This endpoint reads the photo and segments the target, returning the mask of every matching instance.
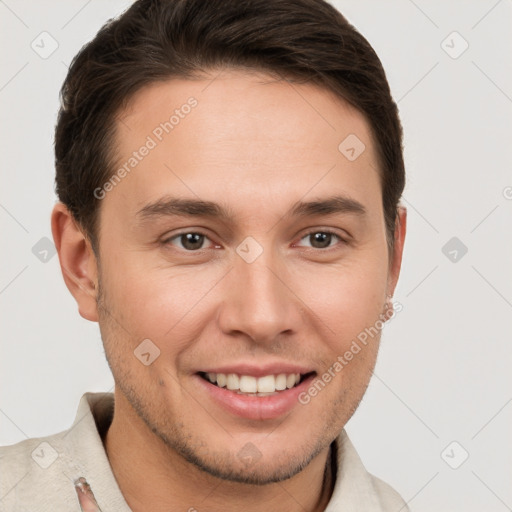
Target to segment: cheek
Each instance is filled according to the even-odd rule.
[[[206,316],[204,309],[208,301],[204,300],[222,276],[218,269],[211,268],[164,266],[154,267],[142,265],[143,258],[132,260],[125,257],[121,265],[117,266],[108,277],[108,294],[110,302],[115,308],[121,325],[136,337],[142,339],[146,338],[153,339],[164,347],[164,340],[173,339],[173,348],[180,350],[179,340],[183,338],[183,331],[186,327],[189,336],[193,335],[192,331],[199,326],[201,315]],[[191,327],[192,316],[195,321]]]
[[[386,294],[387,275],[386,270],[387,261],[376,258],[366,259],[362,257],[335,267],[312,270],[308,279],[301,278],[302,284],[297,280],[293,285],[299,297],[303,297],[308,311],[318,318],[318,326],[322,333],[322,337],[328,343],[331,350],[337,354],[343,353],[351,341],[367,328],[375,324],[383,310]]]
[[[313,407],[322,409],[328,402],[337,413],[338,424],[344,424],[355,410],[368,385],[377,356],[381,332],[383,326],[386,283],[385,265],[366,265],[353,265],[332,275],[315,279],[315,294],[313,310],[321,320],[317,334],[323,343],[323,371],[316,377],[321,382],[316,386],[309,387],[306,398],[322,395]]]

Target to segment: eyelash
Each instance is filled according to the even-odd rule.
[[[349,242],[337,233],[329,229],[316,229],[308,232],[303,235],[300,239],[300,241],[314,234],[321,233],[330,235],[336,237],[342,245],[348,245]],[[167,238],[162,241],[162,245],[172,245],[171,242],[176,239],[178,239],[182,236],[188,234],[193,234],[203,236],[208,239],[210,238],[207,234],[200,231],[185,231]],[[335,249],[338,244],[324,248],[305,247],[308,249],[316,251],[325,252]],[[189,250],[182,248],[177,249],[189,253],[201,253],[205,250],[204,248],[193,250]]]

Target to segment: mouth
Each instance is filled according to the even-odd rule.
[[[235,394],[256,397],[265,397],[278,395],[289,390],[297,387],[303,382],[316,374],[316,372],[300,373],[286,373],[270,374],[257,377],[252,375],[248,375],[232,373],[224,373],[198,372],[198,375],[207,382],[219,388],[223,388]]]
[[[210,401],[213,407],[218,407],[232,417],[234,416],[244,420],[273,420],[286,417],[294,410],[299,414],[303,414],[298,397],[311,385],[317,374],[310,366],[296,364],[283,361],[268,362],[258,365],[240,361],[235,364],[225,364],[219,367],[202,368],[194,373],[194,384],[202,395]]]

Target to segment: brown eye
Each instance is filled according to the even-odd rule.
[[[337,241],[345,242],[340,236],[335,233],[328,231],[313,231],[304,236],[301,240],[308,240],[310,245],[305,247],[311,247],[317,249],[326,249],[331,247],[335,245]]]
[[[203,243],[207,237],[200,233],[191,232],[180,234],[168,239],[166,242],[174,245],[172,241],[178,241],[182,248],[188,251],[193,251],[198,250],[203,248]]]
[[[310,234],[309,237],[310,237],[310,241],[313,247],[318,248],[324,248],[329,247],[332,239],[332,234],[323,232],[319,232],[319,233]]]

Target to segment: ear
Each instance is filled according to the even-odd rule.
[[[406,207],[399,205],[397,209],[397,218],[395,222],[394,245],[393,253],[391,256],[388,274],[388,295],[392,297],[397,284],[400,272],[404,245],[406,233],[407,215],[407,211]]]
[[[98,321],[97,303],[98,279],[97,262],[89,240],[84,234],[67,208],[63,203],[58,202],[53,209],[51,219],[52,232],[60,263],[62,273],[67,287],[77,302],[80,315],[84,318],[91,321]]]

